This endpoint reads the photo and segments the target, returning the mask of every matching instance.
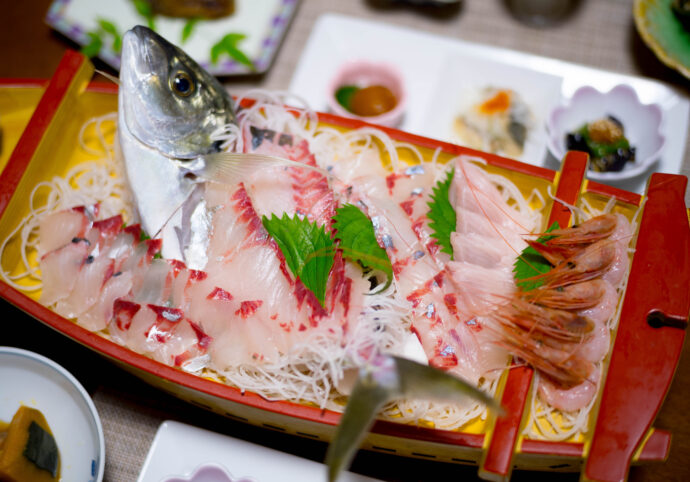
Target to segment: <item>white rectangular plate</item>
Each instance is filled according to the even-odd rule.
[[[545,89],[534,108],[536,119],[533,145],[520,160],[557,170],[560,162],[549,156],[544,148],[546,141],[545,116],[560,103],[564,102],[581,86],[590,85],[604,92],[621,83],[632,85],[643,103],[659,103],[664,111],[662,131],[667,140],[660,162],[654,165],[657,171],[678,174],[681,169],[688,130],[690,103],[662,83],[638,77],[614,73],[548,58],[459,40],[341,15],[327,14],[317,20],[292,79],[289,90],[307,101],[311,108],[321,111],[327,111],[327,88],[331,76],[344,61],[358,59],[380,60],[396,65],[403,75],[408,98],[405,116],[399,129],[424,136],[456,142],[449,134],[448,127],[458,112],[455,108],[457,97],[449,97],[447,103],[443,101],[453,83],[462,84],[464,71],[475,85],[484,71],[486,85],[498,82],[510,82],[512,72],[531,71],[534,84],[531,95]],[[647,172],[640,176],[611,184],[626,190],[641,193],[651,172]],[[560,95],[549,95],[555,81],[560,84]],[[515,89],[524,90],[524,81],[516,82]],[[512,87],[502,84],[497,87]]]
[[[187,479],[201,468],[210,464],[223,467],[233,481],[270,482],[274,481],[289,482],[321,482],[326,480],[327,469],[325,465],[272,449],[174,421],[165,421],[159,427],[143,466],[137,482],[159,482],[174,478]],[[373,482],[378,480],[347,472],[338,479],[344,482]],[[227,482],[228,478],[219,478],[218,481]]]

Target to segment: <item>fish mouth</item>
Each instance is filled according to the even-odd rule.
[[[122,64],[129,66],[129,69],[124,69],[130,74],[123,80],[134,87],[140,82],[144,82],[152,76],[159,76],[163,73],[167,75],[169,55],[165,46],[165,40],[147,28],[139,25],[124,34],[123,38],[122,57]]]
[[[166,47],[167,42],[148,28],[139,25],[124,33],[122,44],[120,79],[120,103],[124,125],[132,136],[140,143],[163,154],[160,143],[155,135],[165,127],[160,124],[166,118],[161,112],[167,100],[167,80],[169,72],[169,53]]]

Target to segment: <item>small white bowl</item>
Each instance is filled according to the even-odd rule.
[[[56,441],[61,461],[60,480],[69,481],[100,482],[103,478],[105,463],[105,445],[103,431],[99,416],[91,399],[81,384],[61,366],[47,358],[32,352],[20,349],[0,346],[0,419],[9,423],[21,404],[37,409],[43,413]]]
[[[548,139],[547,143],[550,153],[558,159],[562,159],[566,152],[566,135],[576,130],[585,124],[612,115],[624,125],[625,136],[636,150],[635,162],[626,162],[625,168],[618,172],[598,172],[591,170],[586,174],[588,178],[599,181],[606,181],[627,179],[641,174],[660,158],[665,142],[665,138],[660,131],[664,113],[658,104],[642,104],[633,88],[627,85],[617,85],[608,92],[601,92],[589,86],[579,88],[565,105],[559,106],[552,111],[547,120]]]
[[[328,84],[327,97],[328,105],[331,111],[338,115],[388,127],[397,127],[401,122],[405,111],[406,95],[402,76],[396,67],[387,63],[362,60],[347,61],[341,66]],[[335,96],[337,90],[341,87],[347,85],[355,85],[361,87],[376,85],[381,85],[390,89],[397,101],[395,107],[391,110],[375,116],[359,116],[345,109],[337,100]]]

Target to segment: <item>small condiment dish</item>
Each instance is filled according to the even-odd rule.
[[[389,64],[365,60],[354,60],[343,63],[328,84],[327,97],[329,109],[339,116],[352,118],[388,127],[396,127],[401,123],[405,109],[406,97],[403,79],[398,69]],[[363,116],[352,113],[340,104],[336,98],[336,93],[340,87],[353,85],[361,88],[380,85],[389,89],[396,99],[396,104],[392,109],[379,115]]]
[[[611,115],[619,120],[623,126],[625,135],[631,146],[636,149],[635,162],[628,162],[620,172],[598,172],[590,169],[586,177],[598,181],[613,181],[626,179],[642,174],[661,157],[666,138],[660,133],[664,114],[659,104],[643,104],[632,87],[622,84],[616,86],[607,92],[601,92],[590,86],[580,87],[565,104],[557,107],[552,111],[547,119],[548,147],[552,155],[558,159],[562,159],[566,152],[566,136],[586,124]]]

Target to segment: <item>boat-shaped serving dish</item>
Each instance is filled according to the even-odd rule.
[[[438,150],[441,162],[463,153],[486,159],[488,170],[509,177],[526,194],[537,188],[547,200],[549,191],[560,201],[547,201],[548,221],[568,225],[571,213],[563,203],[574,204],[582,197],[591,205],[601,207],[614,198],[616,211],[631,217],[640,208],[634,255],[613,349],[606,362],[607,376],[590,416],[587,434],[556,442],[525,436],[523,430],[532,390],[532,370],[526,367],[516,367],[504,373],[497,391],[506,412],[502,417],[475,421],[455,431],[383,421],[376,423],[363,448],[410,457],[479,465],[480,476],[496,480],[509,478],[513,468],[561,471],[580,471],[589,480],[624,480],[632,463],[665,460],[670,446],[670,433],[651,427],[669,387],[681,352],[690,305],[690,227],[684,197],[687,181],[683,176],[653,173],[643,196],[585,180],[588,159],[582,153],[567,154],[560,173],[395,130],[383,129],[392,139],[415,145],[424,156],[432,157]],[[49,84],[2,81],[0,98],[26,98],[26,109],[31,110],[31,102],[38,102],[32,116],[18,114],[17,122],[27,124],[22,134],[6,135],[5,144],[16,145],[10,157],[3,154],[0,178],[0,232],[4,240],[29,210],[29,201],[34,185],[65,172],[87,158],[75,141],[86,119],[117,110],[117,86],[90,83],[94,67],[80,54],[68,51]],[[330,441],[341,414],[312,406],[282,401],[269,401],[255,394],[158,363],[79,326],[38,303],[38,293],[25,293],[0,281],[0,295],[45,324],[97,352],[156,387],[199,406],[234,419],[304,437]],[[344,130],[362,127],[362,122],[319,113],[319,122]],[[18,249],[9,244],[1,261],[3,270],[12,272],[19,263]]]

